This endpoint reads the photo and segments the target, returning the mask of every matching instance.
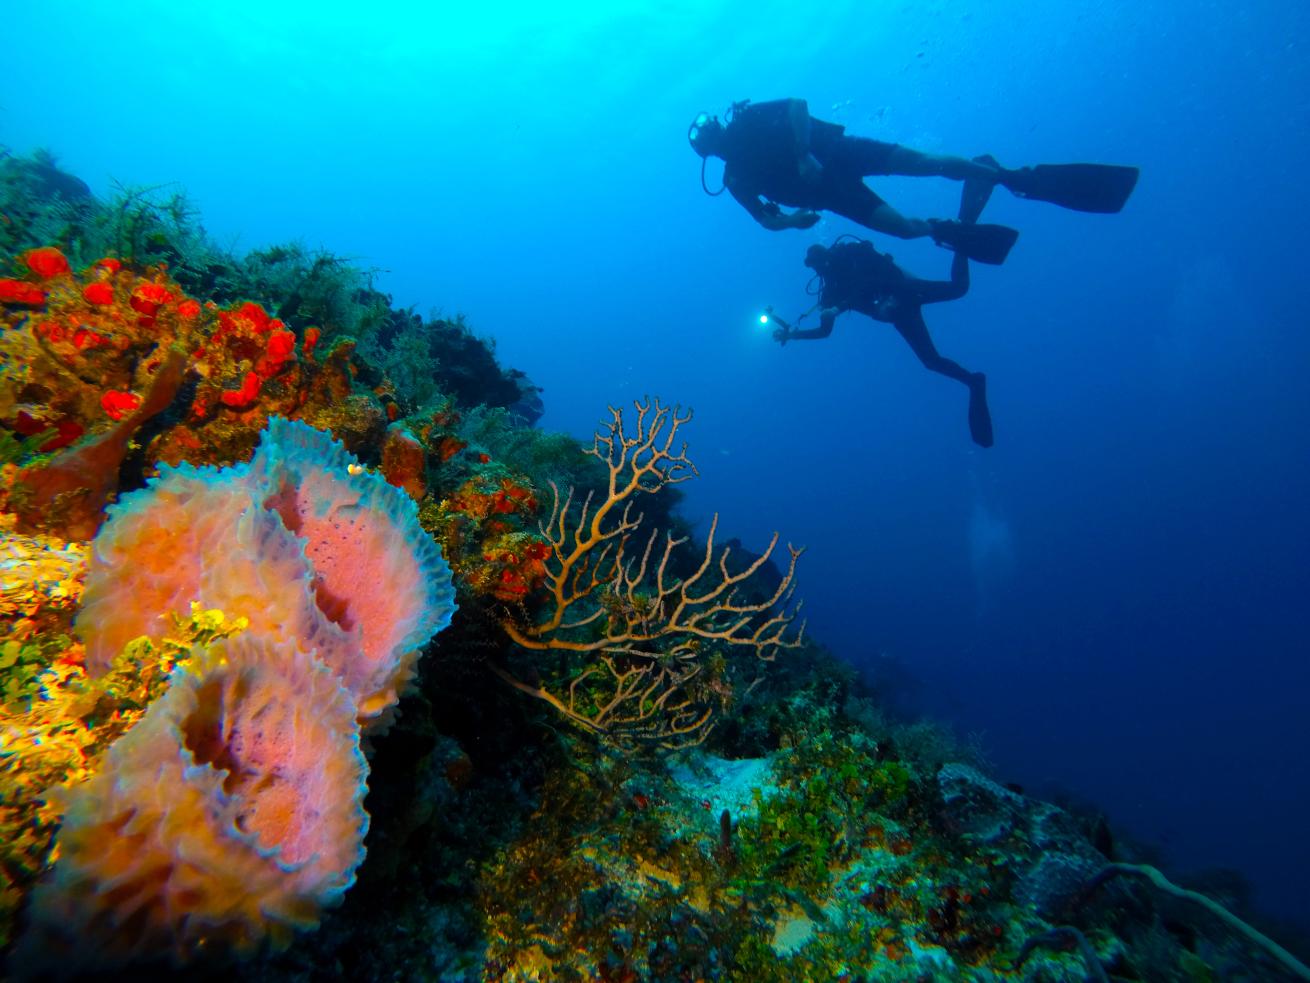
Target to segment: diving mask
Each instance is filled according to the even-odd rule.
[[[693,120],[688,129],[688,140],[694,150],[703,157],[708,152],[698,145],[707,131],[720,126],[717,118],[710,114],[702,112]]]

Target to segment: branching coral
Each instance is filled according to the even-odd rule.
[[[716,711],[732,697],[724,675],[724,652],[747,651],[768,662],[782,649],[798,647],[804,625],[793,631],[798,607],[791,607],[799,549],[788,546],[789,564],[776,589],[762,598],[747,595],[746,586],[768,560],[779,542],[776,532],[764,552],[737,572],[730,569],[728,547],[715,555],[716,516],[711,526],[700,563],[685,577],[675,575],[674,553],[685,540],[668,534],[657,547],[657,531],[634,543],[642,519],[633,504],[638,493],[654,494],[697,473],[683,446],[673,450],[679,430],[692,416],[650,401],[636,404],[635,432],[626,433],[621,410],[610,407],[611,420],[597,433],[590,453],[608,467],[607,495],[594,506],[588,493],[575,517],[571,492],[562,497],[556,488],[551,515],[540,527],[550,551],[544,562],[544,584],[549,596],[544,617],[534,622],[506,616],[501,627],[523,649],[564,653],[562,675],[532,683],[502,666],[496,673],[518,689],[545,701],[572,722],[613,742],[673,748],[701,743],[713,727]]]

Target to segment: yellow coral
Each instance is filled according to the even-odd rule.
[[[4,542],[0,543],[0,618],[29,617],[41,608],[71,609],[80,598],[86,562],[86,547],[80,544],[69,543],[47,536],[27,537],[11,532],[14,516],[6,515],[0,530]]]
[[[365,772],[353,699],[328,667],[290,645],[247,636],[197,649],[135,728],[110,748],[102,768],[93,778],[63,795],[68,805],[59,837],[60,861],[33,897],[31,927],[14,957],[22,971],[101,969],[142,955],[170,952],[179,963],[214,943],[246,952],[266,938],[285,944],[294,930],[315,925],[321,905],[336,903],[353,881],[368,820],[362,808]]]
[[[82,645],[53,646],[53,654],[35,640],[24,646],[12,638],[0,646],[2,664],[13,646],[36,657],[16,658],[5,666],[5,698],[0,704],[0,868],[10,872],[9,882],[0,887],[0,947],[8,942],[13,917],[23,895],[46,864],[53,861],[50,842],[62,817],[62,799],[52,791],[77,785],[93,775],[108,747],[129,730],[164,689],[174,668],[197,646],[233,636],[246,628],[245,618],[228,619],[221,610],[203,610],[194,603],[190,619],[174,618],[173,631],[157,645],[146,638],[135,639],[120,653],[105,676],[91,681],[83,671]]]

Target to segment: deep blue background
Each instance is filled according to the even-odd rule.
[[[1310,319],[1304,310],[1310,209],[1310,16],[1304,3],[1038,1],[831,3],[813,14],[788,1],[608,5],[425,5],[71,3],[9,10],[0,140],[18,152],[47,145],[102,195],[121,183],[179,182],[194,196],[212,233],[241,249],[299,237],[379,268],[378,282],[400,304],[460,313],[546,389],[546,425],[586,436],[609,404],[652,393],[696,408],[689,436],[703,479],[688,486],[690,511],[760,544],[774,528],[809,548],[801,571],[814,634],[857,665],[893,659],[922,680],[927,704],[966,731],[983,731],[1001,774],[1041,789],[1054,784],[1101,803],[1121,827],[1165,846],[1178,867],[1235,865],[1255,880],[1267,907],[1309,922],[1307,596],[1310,543]],[[996,154],[1005,164],[1094,159],[1142,165],[1141,185],[1123,215],[1091,217],[998,194],[987,216],[1023,229],[1004,268],[977,268],[969,297],[928,311],[940,349],[988,375],[998,444],[984,453],[968,443],[963,389],[922,371],[892,331],[848,314],[828,342],[777,348],[753,322],[761,304],[804,310],[804,247],[853,228],[836,219],[807,232],[765,233],[728,198],[705,198],[684,132],[697,111],[791,94],[860,133],[940,152]],[[906,213],[953,214],[959,187],[942,180],[883,180],[875,187]],[[922,275],[945,276],[949,255],[923,243],[893,245],[897,260]]]

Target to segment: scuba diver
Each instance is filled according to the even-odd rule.
[[[969,390],[968,421],[972,440],[981,447],[993,446],[992,424],[986,398],[986,375],[970,371],[938,353],[922,315],[922,305],[963,298],[969,288],[968,256],[962,251],[955,251],[949,281],[923,280],[904,272],[889,255],[878,252],[871,243],[852,236],[841,236],[830,248],[817,244],[810,246],[803,263],[819,277],[820,325],[810,329],[798,329],[769,311],[765,314],[779,325],[772,337],[783,345],[792,340],[815,340],[829,337],[838,314],[855,310],[881,322],[891,323],[926,368],[963,383]],[[990,195],[992,183],[968,181],[965,186],[960,211],[961,225],[973,225]]]
[[[878,175],[932,176],[999,184],[1020,197],[1050,202],[1076,210],[1107,213],[1119,212],[1134,188],[1139,169],[1115,165],[1085,164],[1042,165],[1017,169],[1002,168],[992,157],[966,158],[925,153],[897,145],[845,134],[845,126],[810,117],[805,100],[783,99],[754,104],[746,101],[733,104],[724,123],[704,112],[688,128],[689,143],[702,159],[702,187],[711,194],[705,182],[705,163],[711,155],[725,160],[723,186],[766,229],[809,228],[819,220],[818,210],[832,211],[870,229],[904,239],[929,236],[938,244],[990,265],[1002,263],[1017,238],[1017,231],[1006,226],[904,217],[864,184],[863,177]],[[784,213],[781,204],[798,210]]]

